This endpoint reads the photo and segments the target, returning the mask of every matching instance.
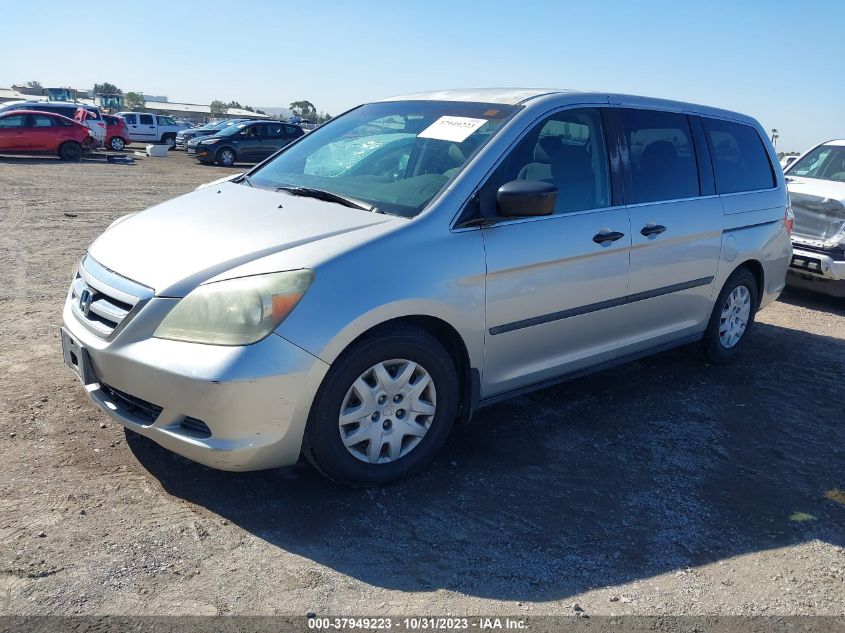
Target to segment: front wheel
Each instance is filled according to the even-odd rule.
[[[235,153],[232,149],[228,148],[224,148],[217,153],[216,160],[217,164],[226,167],[230,167],[234,165],[236,158]]]
[[[456,415],[458,398],[457,373],[451,357],[438,340],[416,327],[404,325],[380,332],[378,336],[362,340],[346,351],[330,370],[312,407],[303,442],[303,453],[323,474],[340,483],[352,486],[382,485],[409,476],[424,467],[440,449],[448,436]]]
[[[739,268],[728,278],[714,305],[710,320],[702,341],[702,347],[705,357],[713,363],[724,364],[730,361],[742,346],[754,322],[758,300],[757,282],[753,274],[747,268]]]
[[[82,154],[82,148],[80,144],[74,141],[66,141],[59,147],[59,157],[65,161],[78,161]]]
[[[175,135],[171,134],[166,134],[162,137],[162,141],[168,148],[169,151],[175,148],[176,140]]]

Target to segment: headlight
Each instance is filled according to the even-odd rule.
[[[218,345],[244,345],[257,342],[272,332],[293,309],[307,290],[315,274],[310,270],[297,270],[245,277],[201,285],[186,296],[169,312],[153,334],[157,338]]]
[[[212,144],[220,142],[223,139],[217,138],[213,138],[211,139],[205,139],[200,141],[199,143],[202,144]]]

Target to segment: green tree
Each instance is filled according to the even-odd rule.
[[[228,111],[229,106],[225,103],[219,100],[211,101],[210,108],[210,113],[212,117],[220,117],[225,115]]]
[[[124,98],[124,107],[129,110],[143,110],[145,107],[145,100],[142,93],[136,92],[127,92]]]
[[[95,84],[92,91],[94,95],[95,94],[103,95],[112,94],[123,95],[122,90],[115,85],[108,82],[103,83]]]
[[[290,103],[289,107],[293,115],[303,119],[309,119],[307,120],[315,121],[319,116],[314,105],[309,101],[304,100],[300,101],[295,101]]]
[[[227,105],[228,108],[232,109],[236,108],[239,109],[243,109],[243,107],[239,102],[232,100],[234,101],[230,101]]]
[[[256,109],[255,112],[259,114],[266,115],[266,112],[260,109]]]

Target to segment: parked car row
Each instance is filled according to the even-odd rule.
[[[97,145],[101,146],[106,143],[107,135],[106,124],[98,107],[69,102],[25,100],[4,103],[0,108],[0,113],[16,110],[36,111],[61,115],[70,119],[81,119],[81,123],[90,129]],[[81,108],[86,114],[82,116],[77,116]]]
[[[31,110],[10,110],[0,113],[0,152],[35,154],[49,154],[58,155],[62,160],[73,161],[78,160],[84,153],[93,149],[99,144],[88,126],[62,115],[51,112]]]
[[[241,121],[225,126],[211,135],[197,136],[186,144],[187,154],[195,156],[201,162],[207,164],[216,164],[229,167],[238,162],[260,162],[306,133],[299,126],[277,121],[259,120],[261,121]]]

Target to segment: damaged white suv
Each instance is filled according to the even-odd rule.
[[[792,236],[793,255],[789,271],[788,284],[839,297],[845,297],[845,140],[832,140],[812,148],[786,170],[786,178],[795,218]]]

